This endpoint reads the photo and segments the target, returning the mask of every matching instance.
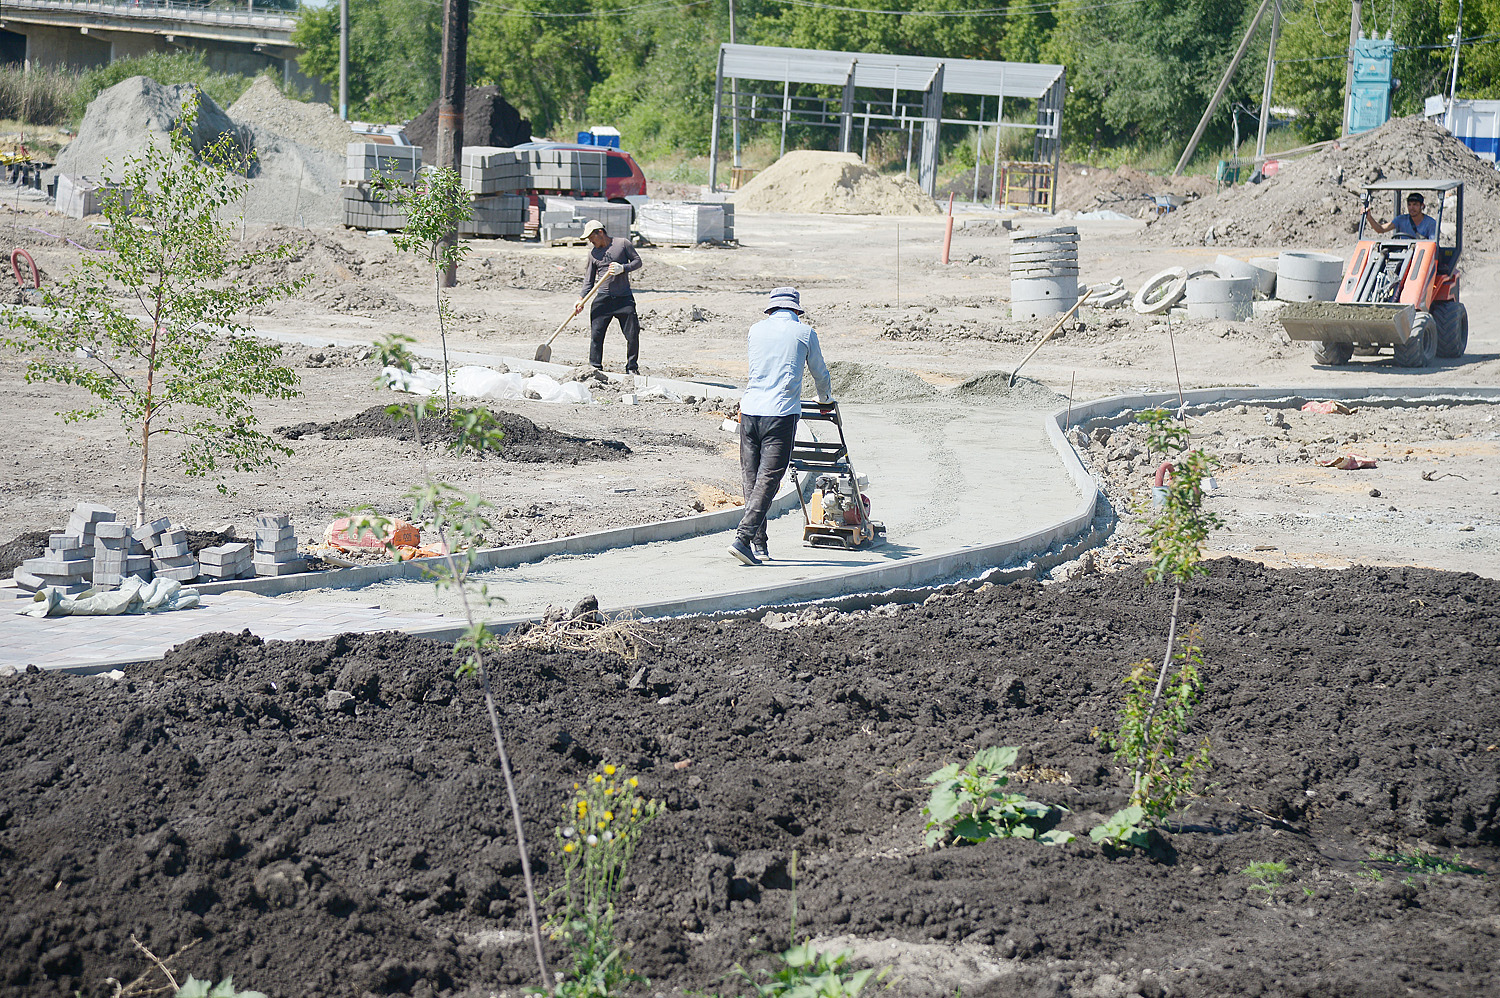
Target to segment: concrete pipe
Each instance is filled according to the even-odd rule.
[[[1257,272],[1255,267],[1251,263],[1224,255],[1218,255],[1215,260],[1212,268],[1220,278],[1247,278],[1254,281]]]
[[[1070,237],[1076,241],[1078,234],[1078,230],[1076,226],[1059,226],[1050,228],[1022,230],[1011,235],[1011,241],[1023,241],[1028,239],[1051,238],[1056,238],[1060,239]]]
[[[1078,298],[1078,283],[1075,275],[1027,278],[1023,279],[1013,278],[1010,282],[1010,297],[1014,301],[1066,300],[1069,306]]]
[[[1247,321],[1253,317],[1252,289],[1254,280],[1249,277],[1231,278],[1202,278],[1187,281],[1186,291],[1187,313],[1190,319],[1221,319],[1233,321]]]
[[[1041,268],[1013,271],[1009,274],[1012,282],[1019,281],[1044,280],[1055,279],[1076,281],[1079,274],[1078,268]]]
[[[1258,295],[1264,298],[1274,297],[1276,285],[1278,261],[1275,257],[1251,257],[1250,263],[1255,270],[1255,290]]]
[[[1072,309],[1076,303],[1076,297],[1069,299],[1013,300],[1011,304],[1011,317],[1016,319],[1045,318],[1063,315]]]
[[[1142,287],[1133,300],[1133,306],[1138,313],[1152,315],[1165,313],[1184,296],[1187,280],[1186,268],[1174,267],[1152,276]]]
[[[1341,280],[1345,263],[1343,258],[1329,254],[1306,251],[1283,251],[1278,258],[1277,274],[1279,280],[1288,280],[1309,283],[1336,283]]]
[[[1290,302],[1305,301],[1335,301],[1342,282],[1340,278],[1329,281],[1308,281],[1291,279],[1279,274],[1276,283],[1276,296],[1278,300]]]

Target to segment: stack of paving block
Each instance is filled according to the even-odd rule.
[[[527,166],[529,182],[528,187],[535,190],[552,191],[571,191],[601,193],[605,190],[607,152],[601,150],[592,150],[561,148],[519,150]]]
[[[695,244],[705,242],[725,242],[733,240],[733,205],[691,202],[652,201],[641,205],[636,212],[636,228],[645,239],[658,244]]]
[[[179,524],[174,525],[164,518],[137,529],[151,531],[142,543],[151,551],[154,576],[173,579],[179,582],[188,582],[198,577],[200,570],[198,559],[190,552],[186,528]]]
[[[355,183],[373,180],[377,175],[392,177],[400,183],[414,184],[422,166],[422,148],[418,146],[403,146],[379,143],[350,142],[346,148],[345,183]]]
[[[609,235],[629,237],[633,211],[630,204],[616,204],[601,198],[576,198],[556,196],[546,196],[540,220],[542,241],[549,241],[580,238],[587,220],[597,220],[604,224]]]
[[[219,545],[202,549],[198,553],[201,565],[201,573],[203,577],[216,580],[230,580],[248,577],[254,575],[255,571],[252,561],[253,544],[246,542]]]
[[[374,190],[367,184],[346,184],[341,187],[344,212],[344,225],[351,228],[367,230],[376,229],[395,231],[404,229],[406,222],[406,210],[396,202],[377,199]]]
[[[521,195],[500,194],[491,196],[475,197],[472,203],[472,218],[459,224],[459,235],[483,237],[521,236],[525,228],[529,198]]]
[[[100,524],[113,522],[116,518],[115,512],[105,507],[81,502],[73,512],[64,532],[50,536],[47,550],[41,558],[27,559],[12,575],[19,586],[34,591],[48,586],[76,593],[87,587],[92,573],[97,530]]]
[[[462,151],[461,166],[461,176],[463,187],[477,195],[518,192],[530,187],[528,165],[530,159],[515,149],[487,146],[465,146]]]
[[[282,576],[306,571],[306,560],[298,555],[295,533],[290,524],[289,514],[259,514],[256,518],[255,530],[256,535],[253,565],[257,576]]]
[[[131,529],[127,523],[118,521],[107,521],[96,524],[92,577],[95,586],[118,586],[127,578],[135,573],[131,571],[133,560],[138,570],[144,561],[146,578],[150,577],[150,556],[145,554],[143,546],[134,540]]]

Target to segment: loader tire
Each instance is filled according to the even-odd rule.
[[[1437,333],[1431,312],[1417,311],[1412,326],[1411,335],[1406,343],[1394,347],[1394,361],[1400,367],[1417,368],[1430,366],[1437,355]]]
[[[1446,301],[1433,304],[1431,311],[1436,329],[1436,355],[1440,358],[1457,358],[1462,356],[1466,350],[1468,338],[1468,320],[1466,306],[1456,301]]]
[[[1340,366],[1348,363],[1353,353],[1353,345],[1348,343],[1323,341],[1314,345],[1314,362],[1319,365],[1334,366]]]

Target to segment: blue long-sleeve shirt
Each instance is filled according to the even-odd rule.
[[[800,414],[803,365],[812,372],[819,402],[832,402],[831,375],[822,355],[816,333],[812,327],[801,322],[797,313],[790,309],[777,309],[769,317],[754,324],[748,334],[749,379],[741,401],[741,412],[746,415],[779,416]]]

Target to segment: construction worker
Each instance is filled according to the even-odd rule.
[[[754,324],[748,334],[749,379],[741,400],[739,425],[740,457],[745,502],[744,513],[728,553],[749,567],[770,560],[765,522],[767,513],[789,465],[801,406],[801,390],[804,365],[813,375],[819,404],[826,410],[832,407],[831,375],[823,358],[815,330],[801,321],[800,294],[794,287],[774,288],[764,313],[769,317]]]
[[[1424,215],[1425,201],[1424,196],[1418,192],[1411,192],[1406,199],[1408,214],[1398,216],[1390,223],[1382,223],[1371,214],[1371,208],[1367,206],[1365,210],[1365,217],[1376,233],[1383,234],[1395,229],[1397,238],[1403,238],[1425,240],[1436,240],[1436,220]]]
[[[590,244],[584,274],[583,289],[573,311],[574,316],[582,309],[585,298],[596,282],[607,273],[609,279],[595,297],[591,307],[591,341],[589,363],[595,371],[602,370],[605,338],[611,319],[618,319],[627,347],[626,374],[639,374],[639,324],[633,295],[627,275],[642,268],[643,261],[630,241],[624,237],[611,238],[603,224],[597,220],[590,220],[585,224],[584,237]]]

